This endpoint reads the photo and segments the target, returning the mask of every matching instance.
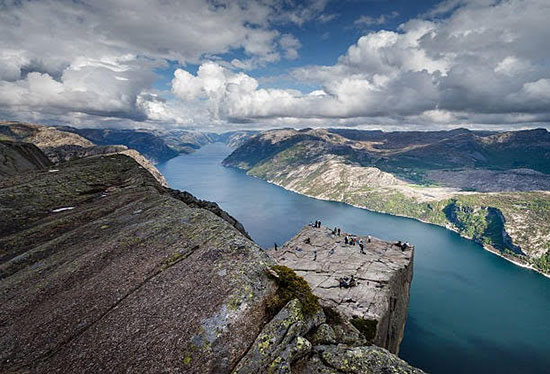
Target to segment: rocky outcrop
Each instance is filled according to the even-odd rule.
[[[307,281],[323,307],[332,311],[337,316],[332,318],[341,320],[336,329],[336,339],[340,341],[350,340],[349,332],[354,330],[351,325],[362,334],[353,338],[359,342],[364,341],[373,343],[396,354],[403,336],[409,299],[409,293],[413,270],[413,247],[404,250],[399,246],[373,238],[369,242],[367,237],[356,237],[358,241],[362,240],[365,247],[362,252],[358,244],[354,245],[345,244],[344,239],[347,234],[335,235],[326,227],[317,228],[307,225],[293,238],[276,251],[270,251],[270,255],[278,264],[290,267]],[[357,284],[351,288],[340,287],[339,279],[353,276]]]
[[[0,192],[0,295],[0,372],[73,373],[123,372],[221,373],[230,371],[244,354],[267,320],[265,304],[276,289],[275,283],[265,274],[270,261],[263,251],[228,222],[209,210],[187,204],[161,185],[132,159],[124,155],[117,154],[80,159],[59,165],[57,172],[31,171],[2,180]]]
[[[0,373],[117,373],[121,372],[166,373],[366,373],[421,373],[384,349],[368,346],[353,325],[345,327],[331,314],[326,316],[306,282],[289,269],[275,266],[271,258],[249,238],[241,224],[214,203],[200,200],[189,194],[164,187],[131,157],[119,153],[93,156],[60,163],[55,169],[38,167],[0,179],[0,359]],[[22,142],[39,157],[49,162],[37,147]],[[7,142],[6,147],[18,147],[20,143]]]
[[[334,339],[335,334],[326,322],[326,317],[320,308],[318,312],[309,315],[303,312],[302,305],[296,298],[289,302],[262,330],[246,354],[237,365],[232,374],[264,373],[325,374],[361,374],[365,373],[382,374],[390,373],[401,374],[423,374],[422,370],[412,367],[385,349],[371,345],[351,345],[329,341],[319,342],[318,338],[324,331]]]
[[[0,140],[0,176],[3,177],[11,176],[26,171],[33,170],[44,169],[52,165],[48,158],[35,146],[28,143],[8,141],[9,140]]]
[[[143,130],[115,129],[105,129],[101,128],[93,129],[83,129],[68,127],[62,127],[61,129],[67,132],[75,133],[97,145],[124,145],[139,152],[153,162],[162,162],[177,156],[179,152],[171,147],[160,137],[150,132]]]
[[[150,161],[135,150],[122,145],[107,145],[101,146],[95,145],[88,140],[77,134],[51,127],[35,124],[5,121],[0,123],[0,133],[9,139],[14,139],[19,141],[31,143],[40,148],[51,162],[55,164],[91,156],[121,153],[133,158],[144,168],[148,170],[163,186],[168,187],[167,183],[162,175]]]

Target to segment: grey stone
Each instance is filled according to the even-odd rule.
[[[354,345],[366,343],[354,335],[358,329],[368,340],[397,354],[404,332],[413,268],[413,248],[403,250],[394,244],[373,238],[369,244],[367,237],[357,237],[358,241],[362,239],[365,246],[364,253],[360,251],[359,245],[352,246],[344,244],[344,237],[351,234],[343,233],[339,236],[333,235],[331,229],[325,227],[317,228],[306,226],[300,232],[277,251],[269,251],[270,256],[279,264],[287,266],[306,279],[323,307],[336,311],[343,320],[336,332],[341,341]],[[339,278],[352,275],[356,279],[357,285],[350,288],[339,288]],[[315,251],[318,257],[313,261]],[[350,328],[350,322],[357,329]]]

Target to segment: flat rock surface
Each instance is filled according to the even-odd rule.
[[[374,343],[396,353],[402,337],[407,311],[410,284],[412,277],[413,248],[403,250],[396,245],[374,238],[368,243],[367,237],[355,237],[366,245],[362,254],[358,243],[354,246],[344,244],[344,237],[350,234],[333,235],[331,229],[325,227],[317,228],[307,225],[293,238],[276,251],[271,249],[270,255],[278,264],[290,267],[307,280],[313,291],[320,299],[322,305],[334,308],[349,319],[357,318],[379,321]],[[348,288],[340,288],[339,278],[352,276],[356,279],[358,285]]]

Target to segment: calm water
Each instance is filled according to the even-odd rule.
[[[349,232],[372,235],[387,240],[405,240],[415,244],[414,277],[404,340],[401,345],[400,356],[412,364],[432,373],[550,373],[550,280],[532,271],[518,267],[483,250],[472,242],[442,228],[408,219],[375,213],[338,203],[317,200],[301,196],[247,175],[243,171],[221,167],[220,163],[232,150],[220,143],[207,146],[192,155],[178,157],[157,166],[166,178],[171,187],[189,191],[200,198],[214,201],[240,221],[258,244],[264,247],[272,246],[274,242],[281,244],[297,233],[304,224],[319,218],[329,227],[338,226]]]

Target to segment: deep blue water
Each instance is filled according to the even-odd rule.
[[[484,250],[479,246],[446,229],[409,219],[371,212],[339,203],[316,200],[287,191],[279,187],[246,175],[243,171],[223,167],[220,163],[232,150],[222,144],[218,143],[204,147],[194,154],[177,157],[157,166],[171,187],[188,191],[202,199],[215,201],[243,224],[253,239],[262,247],[270,247],[275,242],[281,244],[293,236],[308,222],[319,219],[329,227],[338,226],[349,232],[372,235],[387,240],[404,240],[415,244],[414,276],[405,335],[399,355],[413,365],[433,373],[550,373],[550,280],[530,270],[518,267]]]

